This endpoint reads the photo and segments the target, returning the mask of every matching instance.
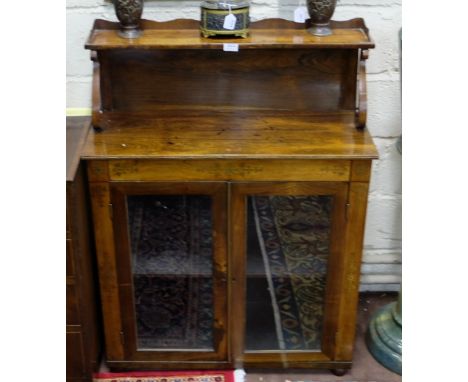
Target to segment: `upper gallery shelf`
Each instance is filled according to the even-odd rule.
[[[251,23],[249,36],[245,38],[205,38],[200,35],[199,20],[182,19],[166,22],[159,22],[147,20],[142,20],[141,25],[143,33],[138,39],[127,39],[120,37],[117,33],[119,27],[118,23],[102,20],[96,20],[89,38],[85,46],[87,49],[94,50],[123,49],[221,49],[224,43],[234,43],[239,44],[240,49],[297,48],[325,48],[364,49],[373,48],[374,44],[369,35],[363,19],[358,18],[347,21],[331,21],[330,25],[333,31],[333,35],[322,37],[314,36],[307,32],[306,25],[281,19],[268,19]]]

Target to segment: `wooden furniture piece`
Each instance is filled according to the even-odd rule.
[[[107,360],[111,369],[268,367],[331,368],[338,374],[351,367],[364,225],[371,162],[378,154],[365,126],[366,114],[365,60],[369,49],[374,46],[362,19],[332,23],[333,35],[326,37],[311,36],[302,24],[276,19],[253,23],[247,39],[202,39],[195,20],[179,20],[163,23],[142,21],[143,36],[132,41],[118,38],[118,24],[97,20],[86,45],[94,60],[93,108],[92,126],[81,155],[87,163],[95,230]],[[224,43],[238,43],[239,52],[223,52]]]
[[[66,220],[67,224],[66,233],[66,337],[67,344],[66,369],[67,381],[91,381],[91,374],[98,369],[102,346],[102,341],[100,328],[99,303],[97,289],[97,277],[95,267],[94,239],[92,235],[92,227],[89,210],[89,201],[86,171],[84,164],[80,162],[80,152],[89,128],[90,119],[81,117],[68,117],[66,131],[66,172]]]

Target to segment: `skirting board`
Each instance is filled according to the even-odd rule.
[[[66,115],[67,117],[80,116],[91,116],[91,108],[67,108],[66,111]]]
[[[400,283],[378,284],[367,284],[361,283],[359,288],[359,292],[396,292],[400,291],[401,285]]]

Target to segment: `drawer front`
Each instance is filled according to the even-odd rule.
[[[194,159],[190,160],[109,160],[109,180],[120,181],[215,181],[340,181],[348,181],[350,177],[351,162],[346,160],[303,160],[299,159],[243,160],[230,159],[222,160],[210,160]]]

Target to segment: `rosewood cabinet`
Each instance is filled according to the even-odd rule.
[[[201,38],[196,20],[181,20],[165,23],[144,21],[142,37],[131,41],[118,38],[116,24],[97,20],[87,44],[94,60],[93,121],[82,154],[87,166],[96,241],[107,363],[112,369],[270,367],[347,369],[351,367],[364,225],[371,164],[378,154],[365,125],[365,61],[368,49],[373,47],[362,19],[333,23],[333,35],[319,38],[308,34],[303,25],[283,20],[267,20],[254,23],[249,38],[238,40]],[[222,51],[225,42],[240,44],[238,53]]]

